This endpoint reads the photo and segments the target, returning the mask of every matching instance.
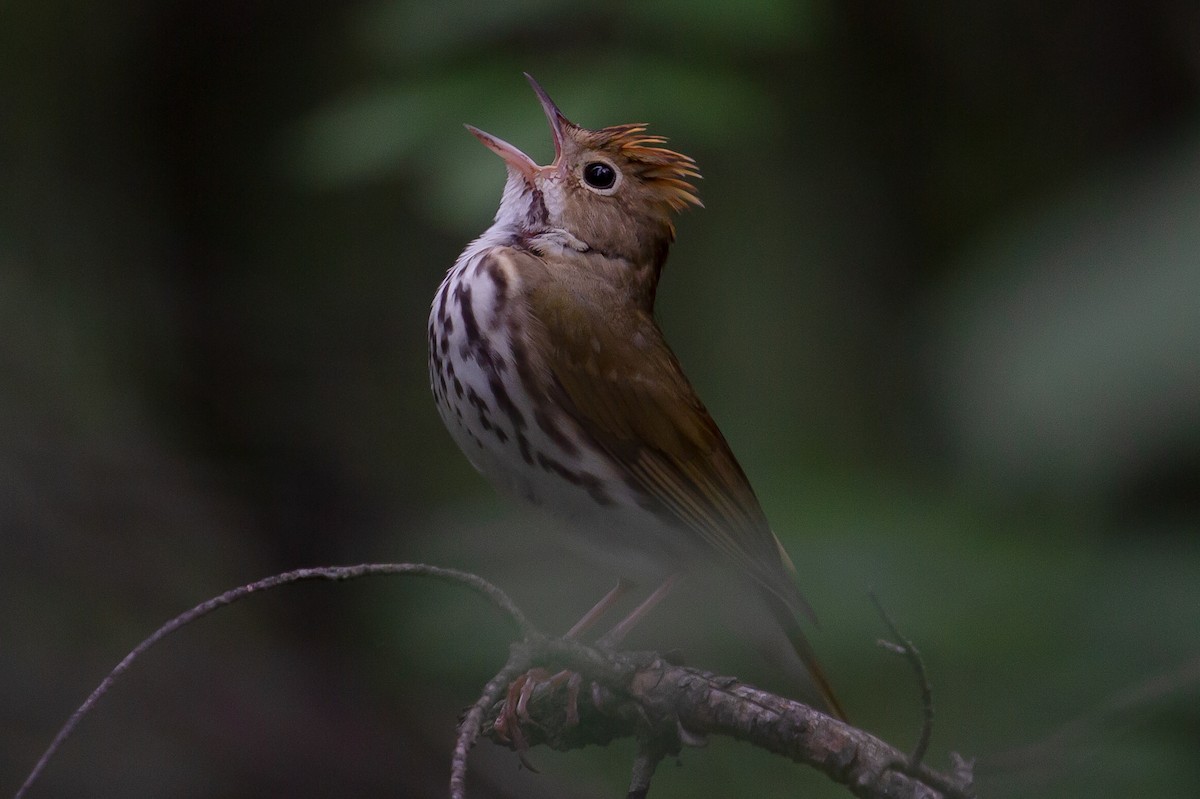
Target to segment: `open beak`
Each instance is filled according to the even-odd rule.
[[[555,153],[555,165],[561,158],[565,133],[567,128],[572,126],[571,122],[564,116],[546,92],[530,74],[523,73],[531,85],[537,96],[551,128]]]
[[[528,156],[518,148],[499,138],[468,124],[464,126],[487,147],[501,157],[506,165],[532,182],[539,171],[550,167],[540,167]],[[527,79],[536,93],[551,128],[555,152],[555,160],[550,166],[556,166],[561,159],[565,129],[573,124],[562,114],[549,96],[533,77],[525,73]]]
[[[528,181],[532,182],[537,173],[541,168],[532,159],[519,149],[505,141],[468,124],[464,126],[487,147],[501,157],[508,167],[525,177]]]

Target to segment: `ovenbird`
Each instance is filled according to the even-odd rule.
[[[672,215],[690,205],[700,205],[692,179],[700,177],[693,159],[663,147],[665,138],[647,133],[645,124],[624,124],[592,131],[570,123],[536,81],[527,75],[550,124],[556,157],[543,167],[507,142],[468,125],[470,132],[504,160],[508,175],[494,223],[462,253],[437,290],[429,319],[430,377],[440,416],[471,463],[497,486],[563,517],[599,550],[615,558],[624,580],[663,584],[654,599],[666,593],[679,575],[691,575],[755,600],[752,606],[775,621],[802,660],[830,710],[844,715],[798,623],[798,614],[812,614],[794,582],[794,570],[731,449],[682,370],[652,315],[657,286],[675,232]]]

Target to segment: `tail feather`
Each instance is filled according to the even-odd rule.
[[[784,632],[793,649],[807,670],[814,686],[830,712],[841,721],[849,723],[847,715],[836,695],[829,680],[812,647],[801,627],[794,611],[770,591],[764,591],[773,614]]]

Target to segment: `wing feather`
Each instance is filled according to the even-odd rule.
[[[574,422],[615,462],[652,505],[692,536],[698,554],[706,551],[725,559],[795,611],[812,616],[811,609],[795,586],[792,567],[770,527],[746,476],[714,421],[681,369],[650,313],[615,295],[605,302],[609,284],[603,281],[575,286],[559,277],[539,281],[528,297],[543,343],[534,350],[543,355],[549,391]]]
[[[830,709],[844,719],[845,715],[795,616],[816,617],[795,584],[793,565],[768,524],[757,498],[731,449],[679,365],[648,309],[632,301],[618,280],[595,274],[604,264],[590,263],[554,269],[529,252],[512,256],[528,259],[521,272],[532,278],[527,289],[529,333],[541,339],[530,350],[539,353],[546,391],[594,444],[610,456],[649,505],[689,535],[698,555],[730,564],[760,586],[770,610],[808,670]]]

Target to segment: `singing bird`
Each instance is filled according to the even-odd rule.
[[[795,584],[793,565],[773,531],[739,463],[666,342],[653,314],[657,287],[675,232],[673,214],[700,203],[692,180],[700,177],[693,159],[663,147],[666,141],[639,122],[589,130],[568,121],[540,85],[526,74],[549,121],[555,152],[553,163],[541,167],[513,145],[468,125],[468,130],[504,161],[508,175],[494,223],[462,253],[437,290],[429,320],[430,378],[440,416],[469,461],[495,485],[559,516],[597,552],[616,565],[625,582],[660,586],[642,606],[643,613],[669,592],[681,576],[690,577],[784,633],[831,712],[845,716],[800,626],[798,616],[812,613]],[[571,632],[578,633],[606,606],[604,602]]]

